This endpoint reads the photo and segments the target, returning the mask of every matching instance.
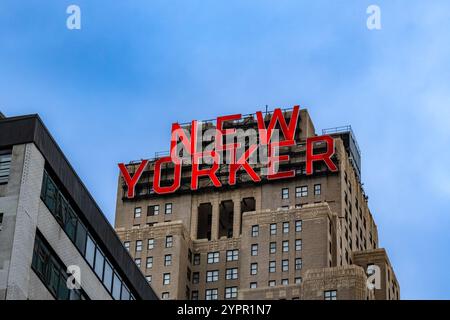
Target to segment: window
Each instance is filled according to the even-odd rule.
[[[295,261],[295,270],[301,270],[302,268],[302,259],[300,258],[296,258]]]
[[[146,263],[146,267],[147,269],[151,269],[153,266],[153,257],[147,257]]]
[[[289,189],[287,188],[282,188],[282,190],[281,195],[282,199],[289,199]]]
[[[276,242],[270,242],[270,247],[269,251],[271,255],[272,254],[276,253]]]
[[[166,236],[165,243],[165,247],[167,248],[171,248],[173,245],[173,236]]]
[[[295,242],[295,251],[301,251],[302,249],[302,240],[300,239],[296,239]]]
[[[141,213],[142,211],[141,207],[136,207],[134,210],[134,218],[139,218],[141,217]]]
[[[233,280],[238,279],[238,268],[228,268],[230,269],[226,269],[226,280]]]
[[[284,234],[289,233],[289,222],[283,222],[283,232]]]
[[[286,272],[289,271],[289,260],[285,259],[283,260],[282,261],[282,272]]]
[[[258,254],[258,244],[252,244],[251,249],[251,256],[257,256]]]
[[[256,263],[251,263],[250,268],[250,274],[252,275],[256,275],[258,270],[258,264]]]
[[[193,263],[195,265],[200,265],[201,257],[201,255],[199,254],[194,254]]]
[[[165,206],[165,214],[172,214],[172,203],[166,203]]]
[[[218,263],[219,261],[219,254],[220,256],[219,252],[210,252],[209,254],[208,252],[207,259],[207,263],[209,264]]]
[[[163,276],[163,285],[169,285],[170,283],[170,273],[164,273]]]
[[[172,265],[172,255],[170,254],[168,254],[164,256],[164,266],[168,266]]]
[[[87,237],[86,248],[86,254],[85,256],[87,261],[92,268],[94,266],[95,248],[95,244],[91,238],[90,236]]]
[[[302,220],[298,220],[296,221],[295,222],[295,231],[297,232],[301,232],[302,230]]]
[[[124,243],[124,247],[129,251],[130,247],[130,242],[129,241],[125,241]]]
[[[276,235],[277,231],[277,224],[275,223],[271,224],[270,225],[270,235]]]
[[[169,299],[169,292],[163,292],[161,296],[162,299],[165,300]]]
[[[276,281],[275,280],[271,280],[268,282],[268,286],[271,287],[275,287],[276,285]]]
[[[147,277],[146,275],[146,279],[148,283],[151,283],[152,281],[152,275],[148,275]]]
[[[95,272],[101,280],[103,277],[104,263],[105,259],[103,254],[99,248],[97,246],[96,250],[95,265],[95,269],[94,267]]]
[[[0,153],[4,153],[0,155],[0,184],[3,184],[8,183],[8,180],[10,172],[11,163],[12,155],[10,151],[5,151],[0,151]]]
[[[329,291],[324,291],[324,300],[337,300],[337,291],[335,290],[327,290]]]
[[[148,245],[147,249],[150,250],[154,249],[155,240],[152,238],[150,239],[148,239]]]
[[[207,289],[205,293],[205,296],[206,300],[218,300],[218,289]]]
[[[199,298],[199,293],[196,289],[195,291],[192,291],[191,296],[191,300],[198,300]]]
[[[270,261],[269,264],[269,273],[275,273],[276,271],[276,261]]]
[[[227,256],[226,260],[229,261],[237,261],[238,259],[239,254],[239,250],[235,249],[233,250],[227,250]]]
[[[218,281],[219,276],[219,272],[218,270],[214,270],[212,271],[207,271],[206,280],[206,282],[213,282]]]
[[[253,225],[251,231],[251,236],[253,237],[257,237],[259,234],[259,225]]]
[[[141,265],[141,258],[136,258],[135,261],[136,264],[140,269]]]
[[[284,210],[288,210],[289,208],[289,206],[287,205],[285,205],[281,207],[283,211]]]
[[[225,299],[230,299],[237,298],[237,287],[226,287],[225,290]]]
[[[137,252],[141,252],[142,250],[142,240],[137,240],[136,242],[136,246],[135,251]]]
[[[315,184],[314,187],[314,195],[321,195],[321,184]]]
[[[282,244],[282,251],[285,252],[289,252],[289,241],[283,241]]]
[[[256,289],[257,287],[257,282],[251,282],[250,285],[250,289]]]
[[[194,272],[192,275],[192,280],[193,284],[198,284],[199,282],[200,275],[199,272]]]
[[[152,206],[148,206],[147,211],[147,216],[152,216],[159,215],[159,205],[150,205]]]
[[[308,193],[308,187],[306,186],[299,186],[301,187],[296,187],[296,198],[305,197],[307,197]]]
[[[113,273],[113,269],[110,263],[106,260],[105,259],[104,269],[103,282],[108,291],[111,292],[112,281]]]
[[[287,285],[289,284],[289,280],[287,279],[282,279],[281,282],[281,284],[286,286]]]

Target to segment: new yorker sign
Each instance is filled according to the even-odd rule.
[[[227,185],[235,185],[237,174],[247,174],[250,180],[257,183],[264,179],[273,180],[291,178],[297,174],[295,170],[280,171],[280,164],[289,162],[289,155],[279,155],[280,148],[295,146],[299,120],[299,106],[295,106],[290,113],[283,113],[281,109],[275,109],[272,114],[264,117],[262,112],[256,112],[256,122],[250,118],[256,125],[245,127],[247,119],[238,114],[217,117],[215,126],[194,119],[189,126],[182,126],[177,123],[172,124],[170,150],[170,155],[156,159],[154,164],[153,191],[158,194],[175,193],[180,187],[183,168],[191,167],[190,182],[190,189],[195,190],[199,188],[199,179],[208,179],[213,186],[218,188],[223,185],[217,174],[220,166],[226,165],[228,170]],[[306,175],[313,175],[313,162],[324,162],[330,171],[337,171],[338,169],[331,159],[334,153],[334,139],[330,136],[325,135],[306,138]],[[132,175],[122,162],[119,167],[127,187],[127,198],[135,198],[135,187],[150,161],[144,159],[137,167],[136,171]],[[173,178],[170,185],[162,185],[161,170],[168,165],[173,169]],[[319,153],[313,151],[314,144],[320,142],[326,145],[325,152]]]

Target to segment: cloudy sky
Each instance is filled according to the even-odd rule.
[[[39,113],[107,217],[113,222],[119,162],[151,157],[158,151],[167,150],[171,122],[213,118],[218,115],[254,112],[265,108],[288,107],[298,104],[308,109],[318,129],[351,124],[362,150],[363,181],[380,234],[380,245],[386,248],[400,283],[402,299],[450,299],[450,273],[447,269],[450,262],[450,170],[447,162],[450,156],[450,2],[446,0],[371,0],[316,0],[312,1],[264,0],[103,1],[59,0],[22,1],[2,0],[0,4],[0,110],[8,116]],[[368,30],[366,8],[374,3],[381,8],[382,30]],[[66,7],[75,3],[81,7],[81,30],[68,30]]]

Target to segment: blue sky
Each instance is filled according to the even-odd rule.
[[[290,107],[297,104],[308,108],[317,129],[352,124],[362,151],[362,166],[364,187],[369,196],[369,204],[379,228],[380,245],[387,249],[401,286],[402,299],[450,299],[450,272],[446,269],[450,262],[450,171],[446,162],[450,155],[450,49],[450,1],[357,0],[271,1],[200,1],[196,0],[172,1],[80,1],[23,1],[1,0],[0,5],[0,110],[9,116],[38,112],[108,218],[113,222],[119,162],[151,157],[156,151],[168,150],[171,122],[213,118],[218,115],[254,112],[269,107]],[[366,28],[366,9],[372,3],[381,7],[382,30],[370,31]],[[81,7],[82,30],[66,29],[66,7],[74,3]]]

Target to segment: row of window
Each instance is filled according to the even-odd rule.
[[[0,184],[4,184],[8,182],[10,171],[12,155],[10,150],[6,150],[8,151],[0,151]]]
[[[289,271],[289,259],[285,259],[281,260],[281,272],[285,272]],[[258,263],[251,263],[250,266],[250,275],[257,275],[258,271]],[[302,258],[295,258],[295,270],[301,270],[302,268]],[[276,271],[276,261],[269,261],[269,273],[275,273]]]
[[[147,207],[147,216],[152,216],[159,215],[160,211],[160,206],[158,205],[151,205]],[[167,214],[172,214],[172,203],[166,203],[164,206],[164,213]],[[142,214],[142,207],[136,207],[134,210],[134,218],[140,218]]]
[[[251,229],[251,237],[255,237],[259,236],[259,225],[253,225]],[[283,222],[282,225],[282,233],[284,234],[288,234],[290,229],[290,223],[288,222]],[[302,230],[302,220],[296,220],[295,223],[295,232],[301,232]],[[270,224],[270,235],[276,235],[277,233],[277,225],[277,223]]]
[[[168,254],[164,255],[164,266],[171,266],[172,264],[172,254]],[[146,268],[149,269],[153,268],[153,256],[151,256],[146,258]],[[141,266],[141,258],[135,258],[135,262],[140,269]]]
[[[296,198],[307,197],[308,195],[308,186],[299,186],[295,188],[295,196]],[[282,188],[281,191],[281,198],[284,199],[289,199],[289,188]],[[314,187],[314,196],[321,195],[321,184],[315,184]]]
[[[257,256],[259,251],[259,244],[252,244],[251,247],[251,256]],[[275,254],[277,250],[277,243],[275,242],[270,242],[269,245],[269,253],[271,254]],[[300,239],[296,239],[295,242],[295,251],[301,251],[302,249],[302,240]],[[282,241],[282,252],[289,252],[289,242],[287,239],[286,241]]]
[[[173,247],[174,242],[173,237],[174,236],[168,235],[165,239],[165,248],[169,248]],[[135,247],[135,252],[142,252],[143,246],[143,241],[141,240],[136,240]],[[153,250],[155,246],[155,240],[156,239],[152,238],[147,240],[147,250]],[[130,248],[130,241],[125,241],[124,244],[125,247],[129,252]]]
[[[70,239],[75,245],[113,298],[119,300],[129,300],[134,298],[130,291],[113,267],[112,263],[105,256],[100,248],[81,221],[73,208],[65,198],[59,188],[46,171],[44,173],[41,195],[42,200]]]
[[[38,232],[36,234],[31,267],[41,280],[46,287],[54,296],[58,300],[84,300],[88,299],[87,295],[80,289],[68,289],[67,283],[68,275],[66,272],[67,268],[57,258],[57,256],[51,249],[44,240],[42,235]]]

